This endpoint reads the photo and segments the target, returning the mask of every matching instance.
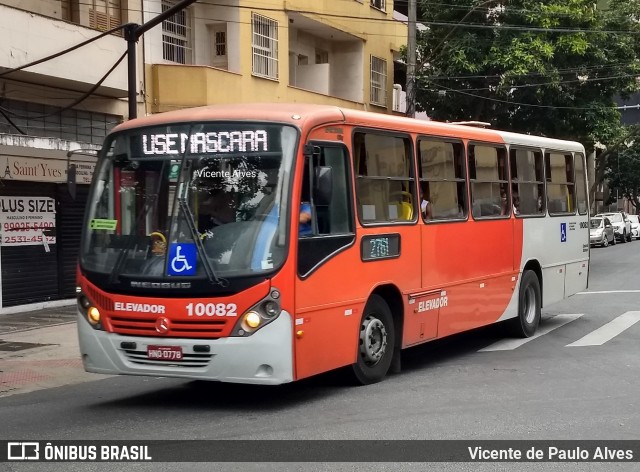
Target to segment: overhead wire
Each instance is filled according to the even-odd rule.
[[[10,69],[2,72],[0,72],[0,78],[7,75],[51,60],[73,51],[93,42],[107,35],[124,28],[127,25],[121,25],[111,29],[102,33],[95,37],[82,42],[68,48],[64,50],[51,55],[26,64],[16,67]]]
[[[18,125],[14,123],[10,117],[5,113],[3,109],[0,109],[0,113],[7,121],[7,122],[21,134],[26,135],[27,133],[22,130]]]
[[[98,82],[91,87],[88,91],[66,106],[60,108],[56,111],[51,113],[35,116],[22,116],[0,106],[0,110],[10,114],[16,118],[27,119],[39,119],[44,118],[62,113],[64,111],[74,107],[92,95],[95,90],[97,90],[109,76],[118,66],[127,55],[127,51],[125,51],[109,70],[102,77]]]
[[[517,102],[506,100],[483,96],[450,88],[445,86],[434,84],[438,88],[447,91],[490,101],[514,105],[538,108],[557,109],[580,110],[593,110],[612,109],[623,110],[636,108],[640,108],[640,104],[636,105],[609,106],[601,107],[578,107],[562,106],[548,105],[532,104]]]
[[[624,30],[609,30],[574,28],[549,28],[508,25],[492,25],[473,23],[463,23],[466,18],[479,7],[486,5],[489,1],[474,5],[468,5],[472,8],[458,23],[426,21],[422,18],[417,20],[424,24],[443,26],[453,26],[452,30],[445,36],[441,42],[432,52],[436,51],[452,33],[457,27],[469,28],[506,29],[522,31],[529,31],[575,33],[634,34],[640,34],[640,31]],[[121,25],[102,33],[95,37],[71,47],[57,53],[21,66],[0,72],[0,77],[56,58],[81,47],[127,26]],[[398,22],[394,19],[337,14],[307,10],[294,10],[298,13],[319,15],[326,17],[333,17],[352,20],[371,21],[389,21]],[[63,107],[61,111],[71,108],[84,100],[95,91],[122,60],[126,55],[126,51],[105,76],[92,88],[90,92],[86,93],[70,105]],[[255,10],[285,12],[294,11],[281,8],[276,8],[249,6],[234,6],[234,8],[242,8]],[[472,94],[442,86],[438,86],[451,91],[489,100],[499,100]],[[229,5],[206,1],[202,1],[199,3],[212,6],[229,7]],[[518,104],[524,106],[543,106],[530,104]],[[41,116],[43,117],[50,116],[59,112]],[[502,102],[517,104],[514,102],[504,101]],[[147,11],[128,9],[132,11]],[[4,108],[4,112],[11,111]],[[433,80],[438,79],[436,76]]]
[[[203,0],[199,0],[197,4],[231,8],[255,10],[276,12],[281,13],[296,13],[343,19],[352,21],[375,22],[384,22],[397,23],[399,20],[393,18],[383,17],[369,16],[347,15],[338,13],[320,12],[312,10],[294,9],[249,5],[232,5]],[[549,28],[527,27],[503,25],[489,25],[477,23],[463,23],[462,26],[467,26],[473,28],[483,28],[494,29],[499,28],[528,30],[533,31],[566,32],[577,32],[639,35],[640,31],[628,30],[601,30],[573,28]],[[432,22],[421,18],[417,18],[417,22],[426,25],[430,24],[440,26],[454,26],[458,23],[452,22]],[[143,13],[160,14],[160,12],[149,10],[127,8],[126,10]],[[249,22],[231,21],[220,19],[231,23],[250,24]],[[215,20],[207,17],[196,17],[198,19]],[[84,2],[80,3],[84,5],[93,5],[92,3]]]

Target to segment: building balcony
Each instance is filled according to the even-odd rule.
[[[85,41],[100,34],[96,30],[53,18],[14,8],[0,5],[0,71],[15,68],[48,56]],[[32,84],[50,86],[80,92],[89,91],[107,72],[117,61],[126,49],[126,41],[121,37],[108,35],[90,44],[59,57],[11,74],[1,79],[15,80]],[[94,93],[111,97],[127,97],[127,61],[123,60]]]
[[[289,84],[295,87],[317,92],[321,94],[337,97],[351,101],[363,102],[364,86],[363,66],[365,62],[364,39],[319,21],[313,15],[305,15],[292,11],[287,13],[289,18]]]
[[[276,102],[284,102],[324,104],[356,109],[364,109],[365,105],[361,102],[328,95],[324,93],[295,86],[289,86],[280,82],[237,73],[208,66],[169,64],[153,64],[149,68],[151,98],[150,111],[156,113],[183,108],[225,103]]]

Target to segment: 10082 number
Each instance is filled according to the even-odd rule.
[[[215,316],[224,317],[237,317],[237,306],[233,303],[226,304],[220,303],[216,304],[212,303],[190,303],[186,306],[188,317],[196,316],[199,317],[206,316],[211,317]]]

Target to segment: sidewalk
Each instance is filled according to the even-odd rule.
[[[97,380],[106,376],[86,373],[83,368],[79,352],[76,328],[76,306],[69,306],[49,308],[23,313],[0,315],[0,397],[88,381]]]

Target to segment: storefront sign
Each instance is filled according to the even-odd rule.
[[[0,246],[44,245],[45,252],[49,252],[49,244],[56,244],[55,227],[55,199],[48,197],[15,197],[1,196],[0,201]]]
[[[63,183],[67,181],[67,160],[33,158],[29,157],[7,156],[0,156],[0,180],[31,181]],[[71,161],[76,167],[76,182],[80,184],[90,184],[95,166],[94,162],[85,162]]]

